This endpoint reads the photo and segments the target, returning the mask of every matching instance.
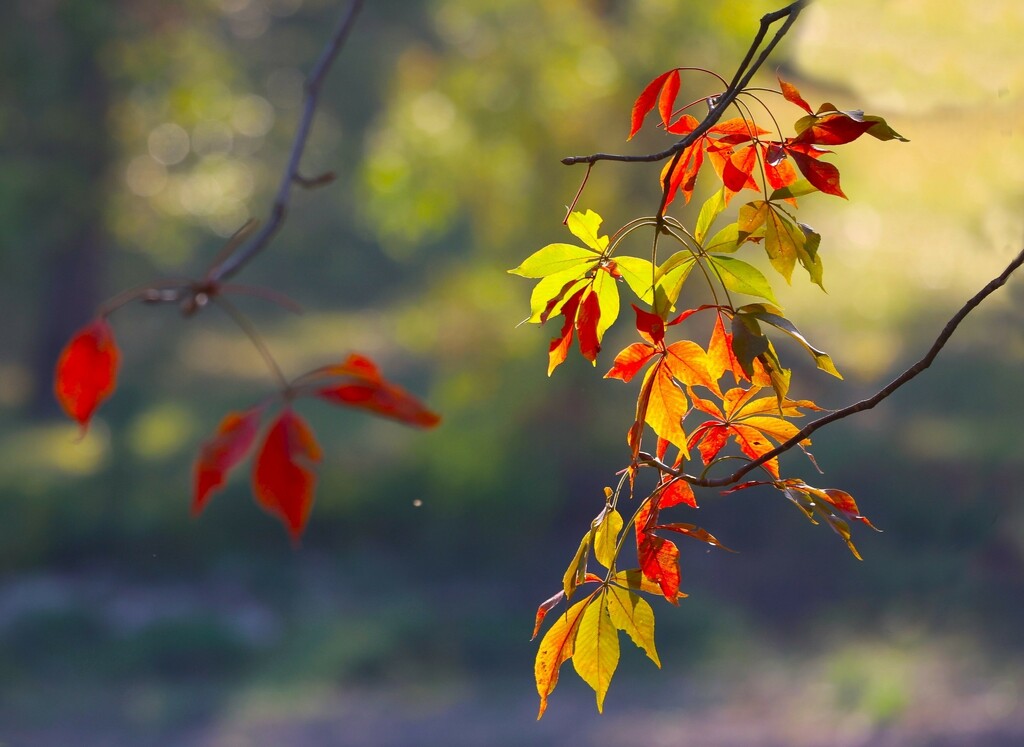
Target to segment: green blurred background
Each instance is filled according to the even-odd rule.
[[[215,309],[185,323],[172,308],[130,307],[112,319],[125,356],[118,390],[81,442],[51,401],[51,370],[61,345],[106,296],[161,276],[197,274],[247,217],[264,217],[297,123],[304,75],[340,10],[334,0],[8,0],[0,9],[0,348],[0,740],[3,745],[679,745],[1014,745],[1024,740],[1024,497],[1021,442],[1024,285],[1018,279],[970,317],[930,371],[875,411],[836,424],[814,439],[823,485],[847,488],[884,534],[856,531],[860,563],[827,528],[810,526],[773,491],[702,495],[697,521],[741,554],[682,545],[683,604],[656,606],[662,672],[627,645],[603,717],[568,664],[545,719],[536,725],[530,630],[535,606],[558,588],[564,567],[624,458],[633,388],[599,378],[629,331],[612,330],[596,372],[576,355],[546,378],[547,329],[521,327],[531,285],[503,272],[542,245],[568,239],[560,220],[584,172],[558,164],[564,155],[663,148],[654,128],[626,145],[629,108],[640,88],[668,66],[702,65],[730,75],[761,15],[782,3],[573,0],[371,0],[328,81],[303,170],[338,172],[333,186],[296,194],[285,230],[240,279],[288,293],[307,309],[301,318],[242,299],[289,375],[360,350],[444,415],[443,427],[425,434],[345,411],[302,405],[325,450],[316,505],[301,550],[293,550],[279,524],[255,507],[240,473],[198,521],[188,519],[190,460],[224,413],[262,398],[273,385],[253,347]],[[798,349],[779,344],[794,369],[794,394],[836,408],[872,392],[922,354],[946,319],[1020,249],[1024,230],[1024,68],[1018,55],[1024,8],[1019,2],[817,1],[767,66],[760,83],[771,86],[776,66],[810,99],[884,115],[911,143],[856,142],[835,156],[850,203],[821,195],[802,200],[801,217],[821,232],[827,296],[798,276],[791,289],[773,278],[790,318],[831,353],[847,379],[842,384],[805,366]],[[579,205],[597,210],[612,228],[657,206],[657,168],[599,164]],[[686,100],[709,92],[694,78],[683,85]]]

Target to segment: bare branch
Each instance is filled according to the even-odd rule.
[[[588,156],[573,156],[562,159],[562,164],[571,165],[580,163],[592,164],[599,161],[634,162],[657,162],[674,155],[678,156],[716,124],[738,95],[747,85],[791,27],[810,0],[798,0],[783,8],[767,14],[760,19],[759,29],[744,58],[737,69],[729,86],[717,99],[702,122],[689,134],[665,150],[653,154],[637,155],[627,155],[599,153]],[[758,52],[770,27],[781,19],[786,20],[758,56]],[[672,172],[670,168],[666,177]]]
[[[721,487],[733,485],[752,470],[792,448],[824,426],[854,414],[873,408],[929,367],[946,344],[962,321],[991,294],[1003,286],[1014,272],[1024,264],[1024,249],[1007,266],[1002,273],[987,284],[964,304],[960,309],[946,324],[926,354],[916,363],[871,397],[830,413],[810,423],[791,438],[777,447],[746,464],[727,477],[710,479],[689,475],[649,456],[641,462],[668,474],[681,477],[691,484],[704,487]]]
[[[218,283],[236,274],[253,258],[264,249],[282,225],[286,216],[293,184],[307,185],[307,180],[299,175],[300,162],[307,143],[322,86],[326,76],[339,54],[363,5],[363,0],[352,0],[340,19],[336,28],[306,80],[304,108],[299,122],[287,165],[273,203],[270,217],[261,230],[239,249],[211,269],[207,275],[207,280],[212,283]]]

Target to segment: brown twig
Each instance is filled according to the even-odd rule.
[[[261,230],[240,248],[211,269],[206,278],[214,283],[218,283],[236,274],[250,261],[265,248],[285,220],[293,184],[303,184],[304,180],[299,174],[299,166],[308,139],[323,83],[329,70],[339,54],[363,5],[363,0],[352,0],[340,19],[336,28],[306,80],[304,108],[299,122],[287,165],[278,188],[272,207],[270,217]]]
[[[794,23],[802,10],[806,7],[810,0],[798,0],[783,8],[765,15],[760,20],[759,29],[746,54],[736,71],[731,82],[725,91],[717,97],[703,121],[689,134],[665,150],[653,154],[633,155],[598,153],[587,156],[573,156],[562,159],[562,164],[571,165],[582,163],[592,164],[599,161],[634,162],[657,162],[674,155],[678,158],[681,153],[714,126],[739,94],[747,85]],[[758,52],[770,27],[782,19],[786,20],[760,53]],[[671,174],[671,167],[666,176]]]
[[[916,363],[871,397],[830,413],[808,424],[790,439],[745,465],[726,477],[711,479],[689,475],[652,457],[642,459],[639,463],[654,467],[665,473],[680,477],[691,484],[703,487],[721,487],[733,485],[752,470],[792,448],[824,426],[854,414],[873,408],[929,367],[946,344],[962,321],[991,294],[1003,286],[1014,272],[1024,264],[1024,249],[1007,266],[1002,273],[987,284],[965,303],[947,323],[926,354]]]

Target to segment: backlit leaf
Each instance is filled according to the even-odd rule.
[[[594,535],[594,555],[598,562],[606,568],[611,569],[615,559],[615,552],[619,535],[623,526],[623,519],[617,510],[613,509],[606,512],[603,519],[596,529]]]
[[[547,707],[547,699],[557,685],[560,666],[573,655],[577,633],[585,611],[593,598],[593,594],[573,605],[557,618],[542,640],[535,661],[535,678],[540,699],[538,720],[542,717]]]
[[[572,658],[573,665],[579,675],[595,692],[598,711],[603,713],[603,704],[611,680],[619,661],[620,651],[617,631],[611,620],[607,602],[607,589],[602,589],[595,600],[585,609],[577,631]]]
[[[708,260],[727,289],[734,292],[757,296],[768,300],[774,303],[778,303],[768,281],[758,269],[740,259],[718,256],[708,256]]]
[[[661,664],[655,646],[654,635],[655,623],[653,610],[647,601],[633,592],[611,584],[606,591],[607,605],[610,619],[615,628],[625,632],[640,649],[660,668]]]

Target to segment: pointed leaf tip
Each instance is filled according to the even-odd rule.
[[[257,457],[252,476],[254,494],[260,506],[283,522],[295,544],[299,542],[309,517],[313,502],[316,478],[311,468],[321,459],[321,451],[312,431],[304,420],[289,408],[280,414],[267,433]]]

